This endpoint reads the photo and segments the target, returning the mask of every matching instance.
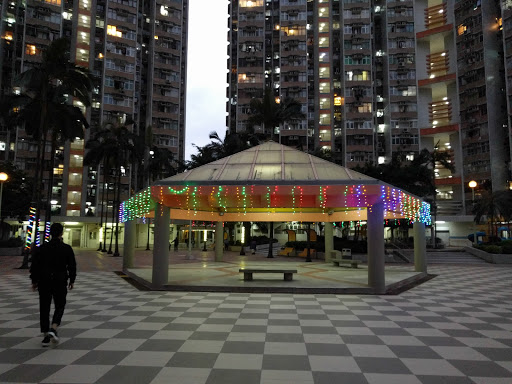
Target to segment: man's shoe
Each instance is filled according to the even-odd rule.
[[[51,341],[51,337],[47,334],[42,341],[42,345],[43,347],[47,347],[49,346]]]
[[[59,342],[59,338],[56,330],[52,328],[52,329],[49,330],[48,334],[51,339],[51,340],[53,343],[57,343]]]

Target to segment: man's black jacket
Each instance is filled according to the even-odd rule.
[[[71,247],[67,244],[63,243],[61,239],[57,238],[53,239],[37,248],[33,256],[30,271],[30,277],[33,284],[66,283],[69,277],[69,284],[73,284],[76,278],[76,262],[74,253]]]

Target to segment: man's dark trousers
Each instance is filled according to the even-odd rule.
[[[43,284],[38,287],[39,293],[40,317],[41,332],[48,332],[50,328],[50,324],[49,320],[52,298],[53,298],[55,309],[51,325],[52,324],[60,325],[66,303],[67,289],[67,285],[65,281],[53,281],[46,284]]]

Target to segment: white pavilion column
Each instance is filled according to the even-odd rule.
[[[127,220],[124,224],[124,243],[123,248],[124,246],[123,253],[123,270],[130,268],[133,268],[134,264],[134,259],[136,236],[136,220]]]
[[[413,222],[414,247],[414,256],[415,272],[427,272],[426,246],[425,225],[424,223],[417,221]]]
[[[325,222],[324,231],[325,243],[324,248],[325,246],[325,262],[331,262],[331,253],[334,249],[333,230],[333,223],[329,222]]]
[[[383,226],[384,216],[384,206],[383,202],[378,202],[367,209],[367,230],[368,236],[367,240],[368,254],[368,283],[370,287],[374,288],[375,293],[380,294],[385,294],[385,265],[384,230]]]
[[[169,255],[169,239],[170,231],[169,227],[170,221],[170,208],[157,203],[155,208],[154,229],[153,263],[152,272],[152,285],[161,286],[168,283]]]
[[[224,248],[223,235],[223,221],[218,221],[216,222],[215,233],[215,261],[222,261]]]

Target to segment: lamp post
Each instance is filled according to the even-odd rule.
[[[6,173],[2,172],[0,174],[0,222],[2,219],[1,210],[2,202],[3,186],[5,181],[7,181],[9,177]]]
[[[475,189],[477,186],[478,185],[476,181],[472,180],[468,183],[468,185],[472,191],[472,204],[474,209],[475,201]],[[473,219],[473,226],[474,238],[473,242],[476,246],[478,244],[477,237],[476,225]]]

